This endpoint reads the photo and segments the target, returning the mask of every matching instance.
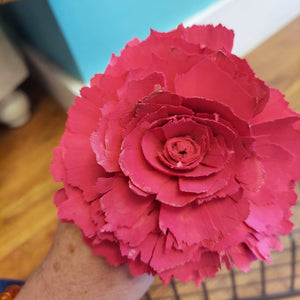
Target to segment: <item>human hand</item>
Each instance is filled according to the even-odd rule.
[[[16,298],[17,300],[28,299],[58,300],[63,299],[88,299],[131,300],[140,299],[147,290],[153,281],[153,277],[145,275],[135,277],[130,274],[128,266],[114,267],[108,264],[103,257],[96,256],[91,254],[91,250],[82,240],[82,236],[81,232],[75,225],[67,223],[59,223],[51,248],[45,259],[25,284]]]

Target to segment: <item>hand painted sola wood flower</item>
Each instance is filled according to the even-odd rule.
[[[193,281],[198,285],[207,277],[214,277],[223,262],[229,270],[233,263],[244,271],[248,271],[251,261],[259,259],[270,263],[270,249],[282,249],[278,234],[289,234],[292,229],[290,207],[295,204],[294,181],[300,179],[300,146],[299,115],[292,111],[279,91],[268,87],[256,76],[246,61],[232,54],[233,32],[222,26],[194,26],[187,29],[180,25],[176,30],[166,33],[152,32],[145,41],[131,40],[118,58],[114,54],[104,74],[97,74],[92,78],[90,87],[84,87],[70,110],[65,132],[59,146],[55,149],[52,170],[55,180],[63,182],[65,186],[55,194],[55,203],[58,207],[58,217],[67,222],[72,222],[82,229],[84,241],[91,247],[94,254],[104,256],[109,263],[116,266],[127,263],[132,274],[158,274],[165,285],[174,277],[183,281]]]

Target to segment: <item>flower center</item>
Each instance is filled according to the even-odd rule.
[[[190,169],[196,167],[202,158],[201,151],[201,146],[194,140],[188,136],[182,137],[176,137],[168,139],[165,143],[162,153],[158,154],[159,159],[166,165],[171,168],[178,169]]]
[[[184,161],[189,160],[196,155],[200,153],[200,148],[198,144],[192,139],[189,137],[177,137],[169,139],[165,144],[164,151],[164,152],[167,151],[171,158],[175,161]]]

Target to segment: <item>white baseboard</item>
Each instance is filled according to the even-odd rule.
[[[194,24],[212,24],[216,25],[220,23],[235,31],[235,39],[233,53],[240,56],[244,56],[299,15],[300,13],[300,0],[220,0],[203,11],[195,15],[183,22],[184,26],[190,26]],[[47,88],[67,110],[73,102],[75,96],[78,94],[81,87],[88,84],[75,79],[42,55],[32,49],[26,48],[27,55],[29,59],[38,71]]]
[[[263,42],[282,28],[298,16],[300,15],[300,0],[220,0],[206,9],[188,19],[182,23],[186,26],[190,26],[194,24],[210,24],[217,25],[220,23],[229,28],[234,30],[235,34],[233,53],[239,56],[244,56],[250,52]]]

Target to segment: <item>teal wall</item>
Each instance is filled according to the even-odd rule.
[[[0,17],[17,32],[26,40],[37,47],[38,49],[51,58],[58,64],[64,68],[67,72],[77,78],[81,78],[82,76],[79,70],[78,64],[74,61],[73,56],[57,23],[54,15],[46,0],[24,0],[0,6]]]
[[[213,3],[221,0],[153,0],[149,1],[125,0],[110,1],[96,0],[23,0],[19,2],[7,5],[11,13],[16,15],[20,28],[28,39],[29,39],[40,49],[51,57],[70,73],[86,82],[96,73],[104,71],[112,53],[118,54],[128,40],[136,37],[143,39],[147,37],[151,28],[161,31],[166,31],[172,29],[189,17]]]

